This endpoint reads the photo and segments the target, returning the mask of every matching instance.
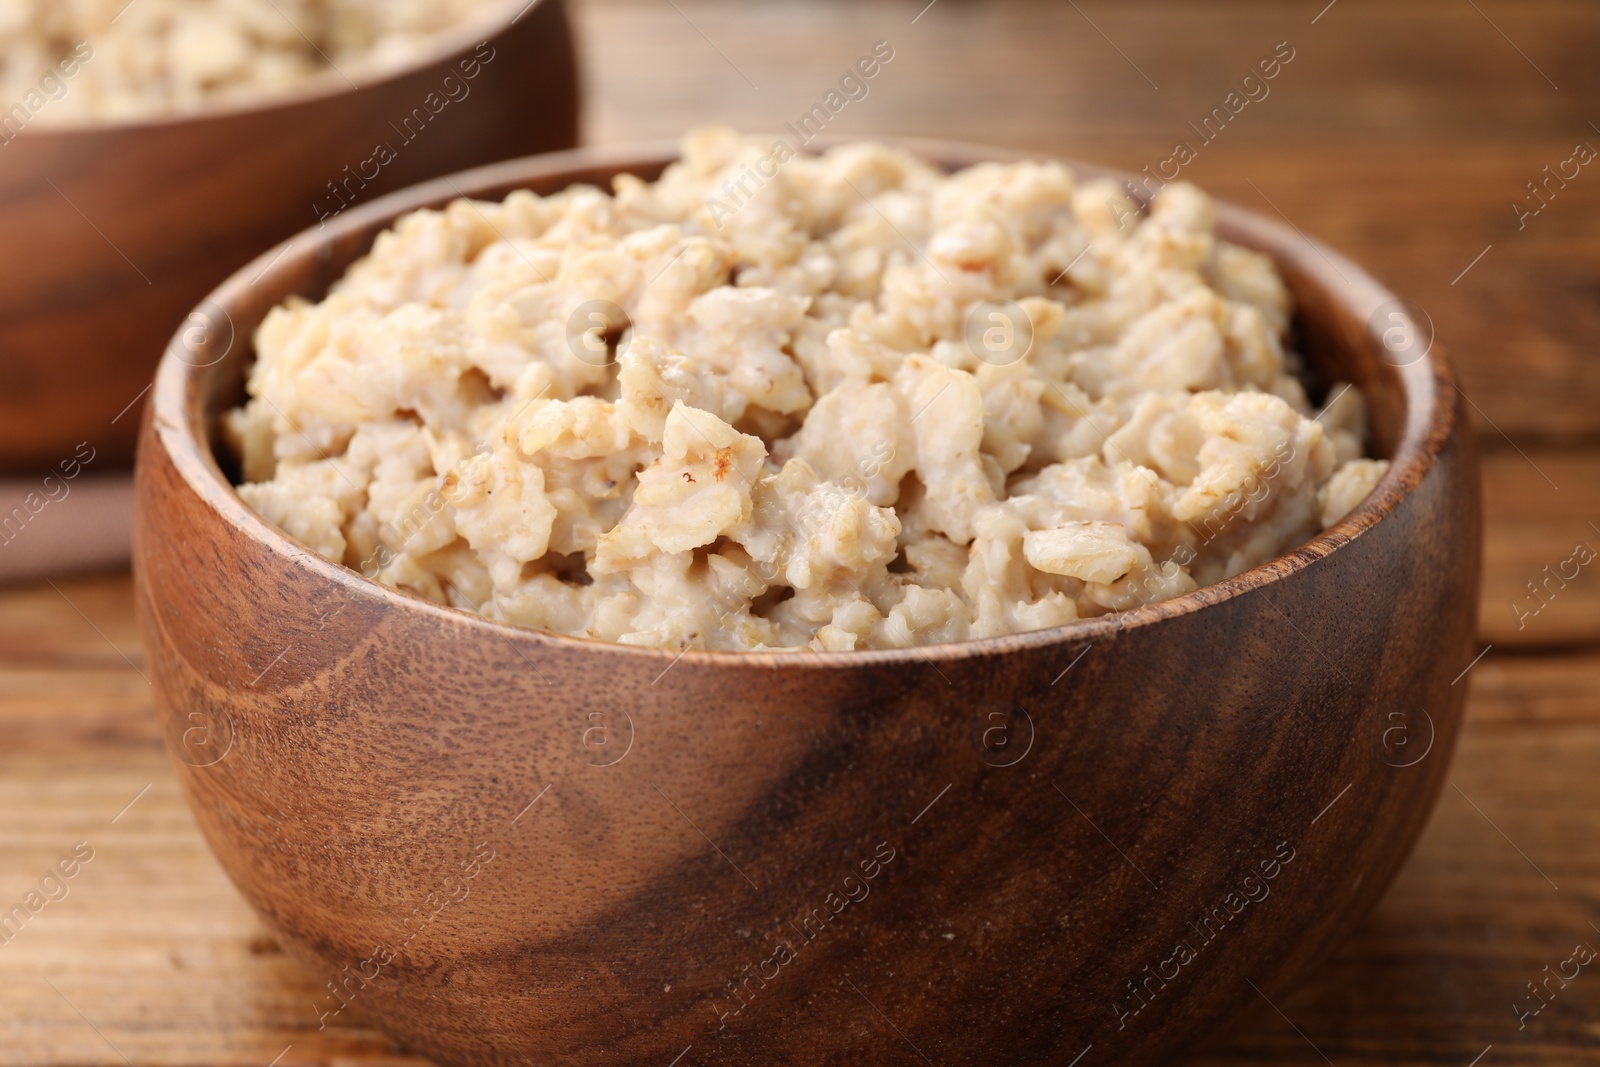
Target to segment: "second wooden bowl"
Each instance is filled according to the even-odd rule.
[[[1371,403],[1377,450],[1394,464],[1374,494],[1330,530],[1266,565],[1168,602],[1020,636],[907,650],[828,654],[677,654],[534,632],[446,609],[369,582],[297,545],[252,513],[231,489],[210,443],[218,413],[238,401],[247,345],[215,361],[166,358],[157,379],[137,473],[136,565],[142,629],[170,753],[201,828],[245,898],[324,986],[307,1024],[362,1015],[440,1064],[1042,1064],[1164,1063],[1290,982],[1367,913],[1415,841],[1445,776],[1466,686],[1451,684],[1469,660],[1479,552],[1477,473],[1449,370],[1439,350],[1397,367],[1368,320],[1391,296],[1351,263],[1268,220],[1224,205],[1222,233],[1274,256],[1297,298],[1302,346],[1327,374],[1359,383]],[[287,295],[319,296],[398,214],[468,193],[481,197],[661,171],[666,153],[569,153],[491,167],[405,192],[340,219],[312,243],[270,253],[212,295],[244,336]],[[948,145],[911,146],[950,166],[1007,154]]]
[[[389,191],[468,166],[576,144],[577,94],[572,44],[562,0],[504,0],[497,20],[445,33],[412,64],[394,71],[349,71],[354,83],[332,71],[288,96],[167,119],[58,128],[30,125],[0,145],[0,375],[0,472],[52,467],[86,440],[104,467],[130,463],[139,419],[135,403],[179,323],[182,354],[202,335],[233,337],[233,328],[209,306],[184,319],[200,298],[259,252],[355,201],[365,203]]]

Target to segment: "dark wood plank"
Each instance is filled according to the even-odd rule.
[[[1555,648],[1600,642],[1600,456],[1593,452],[1571,453],[1502,449],[1484,455],[1486,527],[1484,583],[1480,606],[1479,631],[1484,640],[1500,646]]]

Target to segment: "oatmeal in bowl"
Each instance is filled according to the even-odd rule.
[[[499,203],[464,200],[402,217],[319,303],[293,299],[269,313],[257,332],[247,402],[223,420],[242,472],[241,497],[266,519],[323,556],[432,601],[554,633],[666,648],[841,651],[943,643],[1048,628],[1177,596],[1267,562],[1333,524],[1375,487],[1387,463],[1367,456],[1364,400],[1351,384],[1334,382],[1315,405],[1289,340],[1289,294],[1269,258],[1218,238],[1210,199],[1185,182],[1165,185],[1146,208],[1111,180],[1080,181],[1061,163],[980,164],[950,175],[900,149],[865,142],[805,155],[783,142],[709,128],[686,136],[681,157],[654,183],[621,174],[610,192],[581,184],[545,197],[521,190]]]
[[[218,103],[273,96],[314,77],[398,67],[413,61],[441,32],[478,22],[507,6],[505,0],[130,0],[12,0],[0,5],[0,99],[37,113],[38,123],[133,120],[193,112]]]

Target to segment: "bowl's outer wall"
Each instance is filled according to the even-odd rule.
[[[118,415],[139,396],[174,330],[206,293],[261,250],[317,222],[316,204],[331,212],[340,204],[327,184],[344,182],[385,142],[397,153],[359,193],[362,200],[467,166],[574,145],[577,137],[577,91],[573,50],[562,0],[541,0],[524,18],[489,35],[493,56],[441,111],[408,142],[397,126],[433,93],[447,101],[442,79],[476,48],[388,79],[323,98],[168,122],[55,131],[30,129],[0,147],[0,373],[0,471],[53,467],[86,440],[96,449],[98,464],[127,464],[131,459],[139,419]]]
[[[236,498],[196,488],[193,428],[148,416],[138,475],[136,550],[140,615],[169,749],[200,826],[243,895],[331,990],[306,1016],[357,1011],[441,1064],[585,1063],[682,1064],[857,1063],[905,1040],[936,1064],[1068,1062],[1088,1046],[1117,1063],[1165,1062],[1258,998],[1276,993],[1358,921],[1385,888],[1418,834],[1446,774],[1466,687],[1451,683],[1469,660],[1480,548],[1476,466],[1442,363],[1431,388],[1449,399],[1425,446],[1431,460],[1383,517],[1328,555],[1196,609],[1120,628],[1110,619],[1055,641],[1022,639],[897,657],[686,657],[548,637],[421,604],[352,578],[263,529]],[[192,373],[180,379],[195,411],[205,390]]]

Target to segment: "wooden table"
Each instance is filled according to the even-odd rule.
[[[1600,169],[1587,165],[1520,224],[1511,205],[1583,140],[1600,147],[1600,17],[1581,3],[1488,0],[1178,4],[925,1],[737,3],[732,0],[579,0],[591,141],[674,136],[693,123],[719,117],[747,129],[773,129],[805,112],[873,41],[889,40],[896,57],[832,128],[986,141],[1138,168],[1155,163],[1282,41],[1295,57],[1184,173],[1220,195],[1276,215],[1344,250],[1427,310],[1461,367],[1484,447],[1489,529],[1481,630],[1486,653],[1459,683],[1473,687],[1468,720],[1448,786],[1417,851],[1363,930],[1292,996],[1261,1008],[1202,1064],[1246,1064],[1568,1064],[1600,1062],[1600,975],[1587,968],[1521,1029],[1512,1002],[1532,1003],[1525,985],[1600,936],[1600,566],[1587,567],[1533,616],[1524,586],[1583,542],[1600,549]],[[318,1032],[313,984],[262,930],[207,853],[159,748],[125,574],[0,592],[0,910],[10,908],[81,840],[94,856],[17,937],[0,948],[0,1065],[375,1065],[418,1062],[348,1016]],[[884,1061],[910,1060],[887,1034]]]

